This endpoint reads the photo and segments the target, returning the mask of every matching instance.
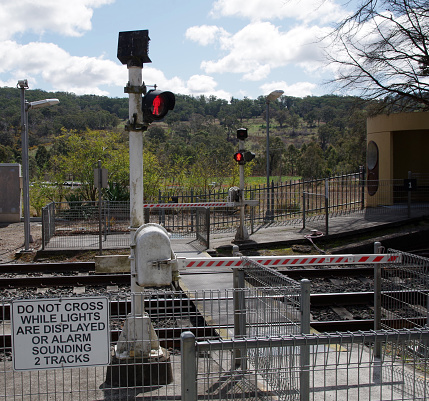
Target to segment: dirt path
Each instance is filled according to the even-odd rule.
[[[22,263],[32,261],[35,253],[23,254],[17,259],[16,254],[17,253],[24,248],[24,222],[19,223],[0,223],[0,263],[9,263],[15,261]],[[40,248],[42,235],[42,226],[40,222],[31,222],[30,227],[30,233],[34,242],[30,243],[30,248],[36,250]]]

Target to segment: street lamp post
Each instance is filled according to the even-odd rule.
[[[267,203],[266,220],[270,222],[273,218],[273,214],[270,206],[270,171],[269,148],[269,110],[270,102],[274,101],[281,96],[285,92],[282,90],[276,90],[269,94],[266,98],[266,167],[267,189]]]
[[[50,106],[59,103],[59,99],[47,99],[31,102],[27,102],[25,99],[25,89],[28,89],[28,81],[26,80],[19,80],[17,86],[21,91],[21,135],[22,155],[23,177],[23,195],[24,217],[24,252],[29,252],[30,250],[29,245],[32,240],[30,232],[30,212],[29,189],[29,157],[28,152],[29,148],[28,137],[28,110]]]

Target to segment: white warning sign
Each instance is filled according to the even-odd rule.
[[[88,298],[60,298],[17,300],[12,302],[12,341],[14,369],[20,370],[45,369],[105,365],[109,364],[110,357],[109,303],[107,297],[90,297]]]

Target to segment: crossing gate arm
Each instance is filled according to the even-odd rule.
[[[402,254],[363,254],[357,255],[347,254],[345,255],[330,255],[282,256],[277,257],[265,256],[247,257],[252,260],[264,266],[274,267],[293,266],[330,265],[378,264],[389,263],[402,263]],[[217,257],[213,258],[209,257],[203,257],[199,258],[177,258],[178,270],[188,269],[229,267],[232,268],[242,266],[242,261],[240,257]]]
[[[143,207],[146,208],[155,208],[164,209],[173,208],[208,207],[238,207],[244,205],[254,206],[258,205],[259,201],[257,200],[245,200],[243,203],[239,202],[210,202],[188,203],[158,203],[144,204]]]

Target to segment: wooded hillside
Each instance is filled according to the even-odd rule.
[[[153,123],[144,135],[145,171],[145,180],[150,181],[154,191],[159,185],[196,186],[206,186],[215,181],[219,183],[225,177],[236,177],[237,166],[232,157],[237,148],[236,128],[246,127],[250,133],[245,147],[256,154],[254,161],[246,166],[246,175],[262,176],[266,175],[266,105],[264,96],[254,100],[246,98],[226,100],[210,97],[194,97],[177,95],[175,109],[161,122]],[[70,179],[82,182],[89,179],[94,164],[99,159],[109,168],[109,180],[125,188],[127,184],[128,170],[128,136],[124,128],[128,115],[128,99],[97,96],[78,96],[68,93],[50,93],[39,90],[27,90],[25,99],[32,101],[48,98],[59,98],[60,104],[51,107],[29,111],[30,173],[32,181],[65,181]],[[283,96],[270,105],[270,175],[274,177],[299,176],[306,177],[322,177],[342,172],[355,171],[364,164],[365,154],[367,105],[358,98],[352,97],[326,96],[299,98]],[[21,129],[20,90],[13,88],[0,88],[0,162],[21,162]],[[85,197],[92,198],[95,193],[89,184]]]

